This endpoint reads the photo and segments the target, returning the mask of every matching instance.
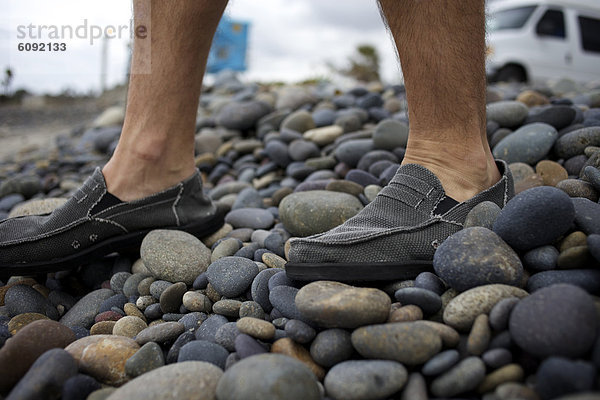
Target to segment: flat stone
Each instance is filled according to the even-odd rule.
[[[260,271],[253,280],[251,286],[251,293],[253,301],[257,302],[261,306],[264,311],[268,313],[272,310],[272,306],[269,299],[269,293],[268,282],[270,278],[274,275],[279,272],[279,270],[271,269],[265,269],[267,270]]]
[[[290,114],[282,121],[280,129],[287,129],[301,133],[303,133],[308,130],[315,128],[315,124],[311,114],[304,110],[299,110]]]
[[[326,126],[312,129],[305,131],[303,135],[306,140],[310,140],[320,146],[324,146],[328,144],[333,143],[337,138],[343,134],[343,128],[337,125],[329,125],[331,126]]]
[[[225,361],[229,353],[224,347],[212,342],[201,340],[195,340],[186,344],[180,349],[177,361],[178,363],[186,361],[202,361],[211,363],[222,369],[225,369]]]
[[[409,365],[416,365],[424,363],[441,350],[442,342],[438,333],[431,327],[413,322],[391,323],[380,325],[370,325],[356,329],[352,334],[351,339],[354,347],[364,358],[394,360]]]
[[[386,293],[377,289],[353,287],[339,282],[317,281],[304,286],[298,293],[295,301],[299,311],[305,318],[318,324],[323,327],[355,328],[360,326],[384,322],[388,316],[391,302]]]
[[[237,399],[258,400],[262,399],[281,400],[319,400],[321,396],[316,378],[309,368],[300,362],[290,357],[278,354],[259,354],[241,360],[228,369],[218,383],[217,390],[217,399],[222,400],[233,400]]]
[[[477,389],[480,394],[492,392],[499,386],[505,383],[512,382],[518,382],[523,380],[525,374],[522,367],[517,364],[509,364],[497,369],[486,376]]]
[[[185,327],[180,322],[164,322],[156,325],[152,325],[145,329],[139,332],[135,339],[136,342],[140,345],[150,342],[164,343],[173,341],[184,331]]]
[[[467,340],[467,352],[471,355],[479,356],[485,352],[489,345],[492,334],[489,322],[488,314],[481,314],[476,318],[474,322]]]
[[[182,299],[187,290],[187,285],[182,282],[177,282],[170,286],[161,293],[159,303],[160,301],[160,307],[163,313],[174,313],[178,312],[182,303]]]
[[[598,324],[598,318],[592,298],[582,289],[572,285],[560,284],[541,289],[519,302],[511,312],[509,325],[512,338],[520,348],[538,357],[561,356],[576,358],[584,355],[589,351],[594,341]]]
[[[438,276],[453,288],[459,291],[464,291],[474,287],[489,284],[496,284],[518,285],[523,273],[523,267],[517,254],[495,233],[487,228],[479,227],[473,227],[461,230],[447,238],[438,248],[434,255],[433,266]]]
[[[525,290],[516,287],[500,284],[491,284],[473,288],[466,291],[453,298],[446,307],[443,315],[444,323],[458,330],[463,331],[469,330],[478,315],[489,312],[497,302],[505,298],[512,297],[523,298],[529,295]]]
[[[411,288],[403,288],[396,291],[394,295],[396,300],[405,305],[416,305],[422,310],[424,314],[429,315],[434,314],[440,310],[442,306],[442,302],[441,298],[438,294],[427,289],[413,287]]]
[[[453,366],[458,363],[460,359],[460,355],[458,351],[454,349],[449,349],[437,354],[424,364],[421,370],[422,374],[426,376],[436,376],[441,374],[445,372]]]
[[[258,339],[264,340],[268,340],[273,338],[275,334],[275,326],[267,321],[249,317],[240,318],[236,323],[236,324],[239,331],[247,334]]]
[[[20,330],[0,348],[0,392],[5,393],[10,390],[29,369],[40,355],[53,348],[64,348],[76,339],[73,331],[67,327],[57,322],[49,320],[41,320],[32,322]]]
[[[495,121],[502,127],[513,128],[521,125],[522,122],[526,119],[529,110],[523,103],[516,101],[498,101],[487,105],[486,108],[487,119]]]
[[[13,336],[20,330],[24,327],[33,322],[39,320],[50,320],[47,316],[37,313],[26,313],[22,314],[19,314],[10,319],[8,323],[8,329],[11,335]]]
[[[459,394],[467,392],[476,388],[485,379],[485,366],[482,360],[477,357],[469,357],[464,359],[454,367],[444,374],[435,379],[430,385],[430,389],[433,395],[441,398],[453,397]]]
[[[532,123],[523,126],[507,136],[498,143],[493,149],[493,154],[495,158],[502,159],[508,163],[521,162],[533,165],[542,159],[548,154],[558,137],[558,133],[556,129],[548,124],[540,123]]]
[[[409,132],[408,125],[400,121],[392,119],[385,119],[378,123],[373,134],[373,139],[374,149],[392,150],[398,147],[406,147],[408,139],[408,134]]]
[[[542,177],[544,185],[549,186],[556,186],[560,182],[568,178],[568,173],[565,168],[558,163],[554,161],[548,160],[543,160],[538,162],[535,169],[537,174]]]
[[[341,224],[359,212],[364,207],[356,196],[345,193],[320,190],[297,192],[286,196],[281,202],[279,206],[279,213],[281,220],[286,228],[292,235],[301,237],[323,232]]]
[[[329,396],[335,399],[345,399],[350,400],[386,398],[402,389],[406,382],[408,375],[405,367],[401,364],[394,361],[372,360],[354,360],[343,362],[334,366],[327,374],[324,381],[325,390]]]
[[[183,282],[188,285],[191,285],[196,277],[207,269],[210,262],[211,251],[201,241],[192,235],[183,231],[171,230],[154,230],[144,237],[140,250],[140,254],[145,266],[156,278],[165,280],[171,282]]]
[[[268,210],[260,208],[241,208],[230,211],[225,218],[225,222],[236,228],[266,229],[270,228],[274,222],[274,217]]]
[[[597,293],[600,289],[600,271],[596,269],[572,269],[568,270],[557,270],[543,271],[535,274],[530,277],[527,283],[527,290],[532,293],[545,287],[561,283],[575,285],[591,293]]]
[[[512,354],[509,349],[501,348],[494,348],[496,349],[491,349],[482,354],[481,358],[488,367],[492,369],[496,369],[507,365],[512,362]]]
[[[106,400],[216,400],[216,387],[223,374],[222,370],[210,363],[199,361],[188,361],[186,362],[167,365],[153,370],[140,376],[114,391]]]
[[[148,342],[141,347],[138,351],[126,360],[125,367],[125,372],[130,378],[134,378],[165,365],[164,353],[158,344],[154,342]]]

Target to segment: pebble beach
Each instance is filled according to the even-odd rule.
[[[223,227],[210,236],[199,238],[177,230],[154,230],[146,236],[139,251],[112,255],[77,268],[45,275],[5,277],[0,283],[0,399],[129,400],[169,399],[356,400],[379,399],[600,400],[600,84],[578,84],[567,79],[538,86],[499,84],[487,88],[487,135],[494,156],[507,162],[514,178],[516,195],[502,210],[494,203],[482,202],[469,213],[464,228],[436,247],[432,272],[423,272],[410,281],[374,282],[292,281],[285,273],[290,238],[307,236],[331,229],[361,211],[393,177],[404,156],[409,130],[404,87],[375,83],[340,89],[329,83],[297,85],[264,85],[240,82],[235,75],[224,73],[204,90],[198,111],[195,154],[206,194],[227,213]],[[15,152],[0,159],[0,219],[49,212],[63,204],[93,171],[109,159],[120,137],[124,113],[121,105],[106,108],[95,120],[56,137],[51,145]]]

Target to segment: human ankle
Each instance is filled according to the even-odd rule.
[[[421,165],[427,168],[437,176],[448,196],[460,202],[467,200],[498,182],[501,176],[491,154],[479,149],[465,152],[463,147],[455,153],[456,146],[450,144],[446,145],[438,143],[427,146],[408,146],[402,165],[412,163]]]
[[[193,174],[195,170],[193,160],[187,163],[183,162],[177,163],[167,163],[132,157],[123,160],[121,156],[115,156],[105,165],[102,171],[106,181],[108,191],[123,201],[130,201],[143,198],[175,185]]]

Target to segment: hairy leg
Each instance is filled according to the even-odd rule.
[[[151,29],[146,38],[135,37],[126,115],[121,138],[113,156],[103,169],[109,192],[125,201],[141,198],[171,186],[192,175],[194,171],[194,136],[196,115],[204,70],[212,39],[228,0],[185,0],[174,2],[155,0],[134,0],[134,11],[136,23],[151,14]],[[149,62],[150,73],[140,73]]]
[[[497,182],[500,176],[487,142],[485,103],[485,19],[484,0],[380,0],[380,6],[396,44],[404,76],[409,110],[410,128],[409,139],[403,164],[416,163],[427,167],[439,178],[447,194],[458,201],[464,201]]]

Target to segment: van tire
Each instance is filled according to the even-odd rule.
[[[526,82],[527,80],[526,73],[523,67],[516,65],[507,65],[499,70],[496,76],[496,81],[501,82]]]

